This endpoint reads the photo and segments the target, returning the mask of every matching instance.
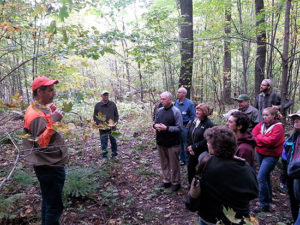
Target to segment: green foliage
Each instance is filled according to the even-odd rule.
[[[228,211],[224,206],[223,208],[223,212],[225,215],[230,221],[230,222],[234,223],[238,223],[237,224],[241,222],[241,219],[238,219],[234,216],[236,216],[236,212],[232,209],[228,208]]]
[[[112,134],[111,134],[114,138],[118,138],[122,136],[122,134],[118,131],[112,131]]]
[[[107,209],[109,211],[111,210],[111,206],[110,208],[109,204],[118,205],[120,204],[118,203],[117,199],[114,198],[118,196],[119,196],[119,191],[112,185],[110,185],[105,188],[107,189],[101,189],[100,191],[102,198],[103,201],[107,204],[108,204]]]
[[[99,171],[91,167],[72,167],[67,170],[67,175],[63,193],[64,198],[71,197],[88,197],[88,195],[92,193],[97,189],[99,185],[97,181],[100,177],[106,177],[107,173],[103,171]]]
[[[68,112],[72,110],[73,104],[72,102],[64,102],[63,105],[62,111],[64,112]]]
[[[0,208],[0,219],[2,218],[6,218],[11,219],[15,218],[17,215],[15,214],[19,206],[20,201],[25,197],[25,194],[23,193],[19,193],[8,197],[0,194],[0,203],[1,201]],[[0,221],[1,223],[1,219]]]
[[[20,185],[24,187],[29,187],[35,185],[37,183],[37,179],[33,174],[26,171],[27,170],[17,169],[12,176],[12,180],[13,179],[18,182],[18,185]]]

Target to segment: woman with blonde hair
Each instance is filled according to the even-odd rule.
[[[256,212],[270,212],[270,204],[272,201],[272,188],[270,176],[278,161],[283,149],[283,144],[285,141],[284,131],[284,127],[280,120],[282,117],[280,113],[277,109],[270,107],[263,109],[263,121],[256,125],[252,132],[253,136],[255,137],[257,146],[255,147],[258,163],[260,167],[257,178],[259,186],[259,195],[260,207],[254,210]]]
[[[207,117],[212,114],[212,109],[206,104],[202,103],[196,106],[196,118],[188,124],[188,138],[187,136],[188,147],[187,147],[189,155],[188,168],[188,180],[190,185],[195,174],[196,172],[196,166],[198,163],[198,158],[201,153],[205,151],[208,151],[207,144],[206,140],[204,136],[204,133],[207,128],[213,127],[211,120]]]

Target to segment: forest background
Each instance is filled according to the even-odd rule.
[[[121,116],[119,131],[114,134],[123,144],[134,139],[137,149],[153,145],[152,131],[146,132],[151,125],[153,106],[159,99],[159,93],[168,90],[175,95],[179,86],[186,86],[189,96],[196,104],[207,103],[214,107],[213,121],[217,124],[224,122],[221,114],[235,107],[233,99],[240,94],[247,93],[253,103],[259,91],[259,85],[265,77],[273,80],[274,91],[280,94],[283,99],[288,99],[294,102],[288,112],[293,112],[299,109],[300,90],[299,85],[300,52],[298,35],[300,26],[299,0],[174,0],[54,0],[48,1],[38,0],[24,1],[0,0],[0,107],[1,142],[2,154],[0,172],[1,199],[6,201],[10,207],[4,204],[0,216],[7,217],[14,210],[12,203],[18,199],[15,195],[18,191],[7,188],[17,182],[12,176],[27,176],[31,171],[21,163],[24,153],[21,148],[22,121],[18,121],[23,114],[26,107],[32,100],[31,83],[35,77],[44,75],[61,82],[56,86],[57,94],[55,102],[65,113],[65,121],[56,128],[66,134],[69,139],[69,150],[75,156],[72,161],[73,171],[80,165],[87,165],[89,154],[100,145],[96,143],[97,131],[91,120],[94,104],[101,99],[100,93],[105,89],[111,93],[111,99],[117,103]],[[112,188],[107,192],[108,196],[118,193]],[[87,192],[79,192],[78,196],[87,196]],[[23,208],[18,214],[27,212],[32,211]]]

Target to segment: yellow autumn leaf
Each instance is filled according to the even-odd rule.
[[[53,124],[53,129],[57,131],[57,132],[61,132],[66,134],[70,134],[70,130],[68,124],[67,124],[60,122],[61,123],[57,123]]]
[[[112,127],[116,125],[115,124],[113,120],[111,119],[109,119],[108,124],[108,126]]]
[[[88,137],[85,133],[84,131],[82,138],[83,136],[83,141],[86,142],[87,142],[88,138]]]
[[[105,121],[106,120],[106,116],[100,112],[98,112],[98,115],[97,113],[96,118],[100,121]]]
[[[24,139],[26,139],[32,136],[29,134],[25,134],[24,135],[20,135],[17,137]]]

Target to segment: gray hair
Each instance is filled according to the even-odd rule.
[[[173,100],[173,96],[172,93],[171,93],[167,91],[164,92],[160,94],[163,95],[167,96],[169,99]]]
[[[177,90],[179,91],[180,90],[182,90],[186,96],[187,92],[187,89],[183,87],[181,87]]]

